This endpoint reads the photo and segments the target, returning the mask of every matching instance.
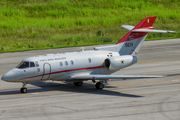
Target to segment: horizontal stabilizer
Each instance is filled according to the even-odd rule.
[[[77,75],[70,77],[75,80],[75,79],[80,80],[97,80],[95,79],[100,80],[103,79],[101,80],[112,79],[132,79],[147,78],[158,78],[163,76],[140,76],[126,75]]]
[[[124,25],[120,26],[130,31],[134,28],[134,26],[128,25]]]
[[[157,33],[176,33],[176,31],[170,31],[162,30],[148,29],[134,29],[136,30],[132,30],[132,32],[144,32]]]

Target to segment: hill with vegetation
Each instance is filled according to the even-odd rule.
[[[175,34],[172,33],[168,34],[160,34],[150,33],[147,38],[147,40],[160,39],[176,38],[180,38],[180,1],[178,0],[120,0],[1,0],[0,3],[0,52],[23,50],[54,48],[73,46],[75,46],[115,43],[121,39],[128,31],[121,28],[122,24],[132,25],[136,25],[144,18],[148,16],[158,16],[153,26],[157,29],[172,30],[179,32]]]

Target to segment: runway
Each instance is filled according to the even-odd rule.
[[[137,75],[162,75],[164,78],[146,79],[120,80],[110,80],[108,86],[107,84],[103,90],[97,90],[91,81],[84,82],[83,87],[77,87],[72,84],[74,83],[48,81],[47,83],[41,82],[32,83],[27,85],[28,90],[28,94],[21,94],[19,90],[23,85],[20,83],[8,83],[0,80],[0,119],[3,120],[50,120],[82,120],[86,119],[91,120],[163,120],[180,120],[180,55],[179,57],[180,50],[180,39],[167,39],[169,40],[149,41],[145,42],[139,52],[138,57],[138,63],[117,72],[114,74]],[[75,51],[79,51],[81,47],[75,47],[71,48],[54,49],[44,50],[39,50],[23,52],[6,53],[0,54],[0,75],[2,75],[19,64],[22,59],[32,56],[41,55],[49,53],[57,53]],[[96,46],[85,46],[85,50],[92,49]]]

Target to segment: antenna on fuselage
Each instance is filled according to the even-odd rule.
[[[85,48],[85,47],[82,47],[80,48],[83,53]]]

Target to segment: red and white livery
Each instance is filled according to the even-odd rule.
[[[162,33],[170,33],[175,31],[155,30],[152,26],[157,16],[151,16],[143,19],[138,25],[134,26],[126,25],[121,26],[129,31],[121,40],[114,45],[94,48],[94,50],[84,51],[84,50],[76,52],[56,54],[47,54],[43,56],[39,56],[31,57],[25,59],[15,68],[3,75],[1,79],[8,82],[23,82],[23,87],[19,90],[23,93],[27,92],[26,84],[30,82],[43,81],[49,80],[58,81],[69,81],[74,82],[74,86],[83,86],[83,81],[87,80],[91,80],[95,83],[96,81],[95,87],[98,89],[103,89],[104,85],[103,83],[110,79],[124,79],[147,78],[155,78],[161,76],[142,76],[120,75],[113,75],[111,74],[123,68],[127,67],[136,63],[138,58],[137,57],[138,52],[142,44],[149,32]]]

